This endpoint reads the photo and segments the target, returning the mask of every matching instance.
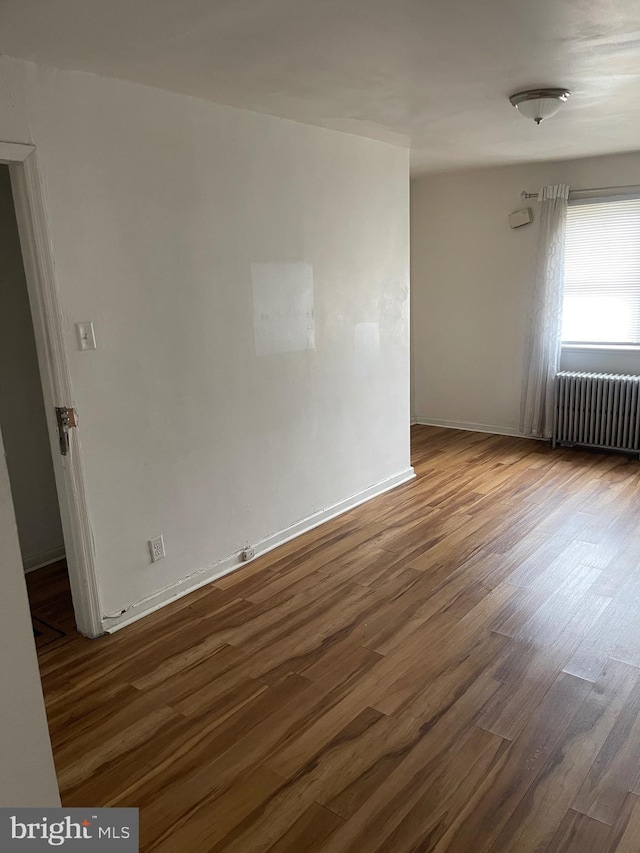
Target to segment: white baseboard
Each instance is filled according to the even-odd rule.
[[[63,545],[54,549],[50,549],[27,557],[23,557],[23,565],[25,573],[37,570],[65,558],[65,547]]]
[[[248,564],[240,559],[240,552],[236,552],[211,565],[191,573],[173,584],[143,599],[128,606],[119,614],[103,616],[102,623],[105,632],[112,633],[134,622],[176,600]],[[414,468],[410,467],[389,478],[308,517],[254,544],[255,559],[310,530],[414,478]]]
[[[532,436],[528,436],[521,433],[519,429],[489,424],[461,422],[442,420],[417,416],[414,422],[421,425],[427,425],[453,429],[519,437],[520,438],[537,438]]]

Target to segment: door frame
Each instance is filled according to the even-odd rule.
[[[10,176],[32,317],[61,517],[69,576],[78,631],[88,637],[97,637],[104,633],[95,563],[95,550],[86,497],[81,445],[77,429],[70,429],[68,456],[60,453],[55,413],[55,407],[74,406],[70,369],[65,344],[65,323],[55,277],[52,251],[49,240],[37,151],[34,145],[0,141],[0,162],[9,166]]]

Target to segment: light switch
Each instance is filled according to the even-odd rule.
[[[93,322],[83,322],[79,323],[76,323],[76,327],[79,349],[83,351],[92,350],[96,350],[96,343],[95,332]]]

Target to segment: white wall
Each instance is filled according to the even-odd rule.
[[[30,311],[10,182],[8,167],[0,165],[0,418],[24,568],[31,568],[64,555],[64,545],[57,497]]]
[[[541,185],[564,182],[575,188],[640,184],[640,153],[591,159],[533,164],[454,174],[426,176],[413,180],[411,193],[412,281],[412,314],[415,414],[418,420],[518,433],[525,329],[532,296],[537,231],[537,211],[535,199],[528,202],[536,218],[533,224],[511,231],[507,214],[522,207],[521,190],[537,191]],[[577,361],[574,354],[563,355],[563,368],[640,372],[640,363],[636,353],[618,355],[613,361],[592,355]]]
[[[2,594],[0,598],[0,683],[2,687],[2,698],[0,704],[0,807],[25,806],[56,806],[60,804],[47,724],[16,527],[2,440],[0,435],[0,576],[2,580]]]
[[[113,614],[200,571],[213,576],[216,563],[304,519],[392,478],[409,476],[408,277],[408,152],[385,144],[216,105],[136,85],[0,59],[0,139],[34,142],[38,148],[57,279],[65,318],[104,614]],[[77,352],[73,323],[94,320],[99,348],[94,352]],[[168,557],[151,565],[146,540],[163,533]],[[313,281],[313,313],[308,302],[309,271]]]

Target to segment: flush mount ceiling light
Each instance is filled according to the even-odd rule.
[[[524,117],[532,119],[538,125],[543,121],[556,113],[571,94],[569,90],[562,88],[542,88],[519,92],[511,95],[509,99],[511,103]]]

